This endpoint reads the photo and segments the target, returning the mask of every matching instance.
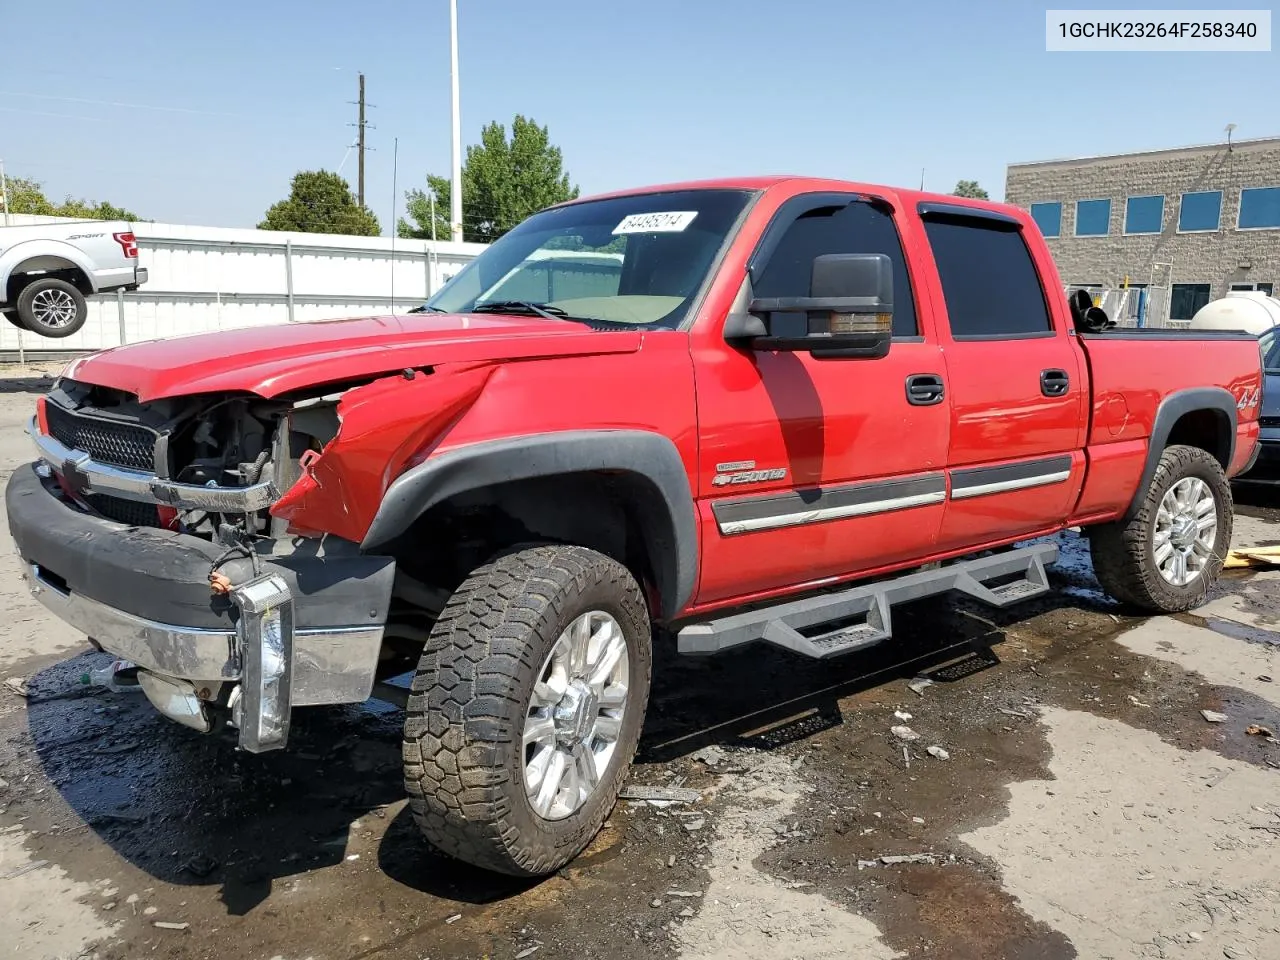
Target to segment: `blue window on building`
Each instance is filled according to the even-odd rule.
[[[1109,231],[1111,204],[1110,199],[1078,200],[1076,207],[1076,219],[1075,236],[1106,236]]]
[[[1280,187],[1252,188],[1242,190],[1237,227],[1241,229],[1280,228]]]
[[[1127,198],[1124,233],[1129,235],[1138,234],[1159,234],[1163,227],[1164,196],[1137,196]]]
[[[1058,202],[1044,202],[1030,204],[1030,211],[1032,216],[1044,237],[1059,237],[1061,232],[1062,204]]]
[[[1178,225],[1179,232],[1201,232],[1217,230],[1220,225],[1222,198],[1222,191],[1206,191],[1182,194]]]

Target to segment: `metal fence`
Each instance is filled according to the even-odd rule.
[[[421,303],[486,247],[478,244],[295,233],[139,222],[133,226],[138,240],[140,265],[149,271],[149,281],[138,291],[89,298],[89,318],[80,332],[63,339],[43,338],[0,321],[0,352],[32,354],[94,350],[137,341],[242,327],[404,311]],[[70,221],[14,215],[14,225]]]

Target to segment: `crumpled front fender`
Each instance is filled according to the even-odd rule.
[[[304,535],[332,534],[357,543],[363,539],[391,482],[413,463],[423,458],[444,432],[476,401],[496,367],[488,363],[457,368],[445,368],[432,373],[414,372],[412,380],[399,373],[347,391],[338,402],[339,430],[293,485],[271,508],[271,515],[288,520],[291,532]]]

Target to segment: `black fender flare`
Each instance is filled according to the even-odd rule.
[[[1165,397],[1158,407],[1149,439],[1146,459],[1138,488],[1124,517],[1126,523],[1137,513],[1154,477],[1162,453],[1168,444],[1168,438],[1178,420],[1186,414],[1201,411],[1210,411],[1218,415],[1227,427],[1225,449],[1210,451],[1222,462],[1224,470],[1228,470],[1234,459],[1237,427],[1237,401],[1230,391],[1221,387],[1200,387],[1177,391]]]
[[[481,442],[449,450],[408,470],[391,484],[360,546],[364,552],[372,551],[399,536],[430,508],[460,493],[514,481],[579,473],[625,473],[646,481],[660,497],[670,521],[670,530],[646,529],[656,568],[663,619],[671,619],[690,601],[697,583],[698,543],[695,507],[687,473],[675,444],[665,435],[646,431],[619,429],[557,432]]]

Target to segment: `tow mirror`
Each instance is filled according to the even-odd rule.
[[[725,331],[726,339],[749,342],[752,349],[809,352],[816,357],[845,357],[878,358],[888,354],[892,335],[893,270],[889,257],[883,254],[824,254],[813,260],[809,297],[752,299],[746,313],[729,316]]]

